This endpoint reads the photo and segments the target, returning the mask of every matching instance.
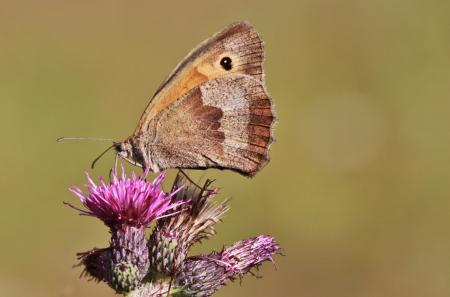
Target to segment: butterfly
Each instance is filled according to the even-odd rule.
[[[258,33],[248,22],[238,22],[230,25],[203,42],[189,53],[175,68],[157,90],[144,111],[133,134],[124,141],[115,143],[114,147],[118,156],[133,164],[156,173],[169,168],[204,169],[208,168],[229,169],[247,176],[253,176],[269,162],[268,150],[273,141],[274,105],[266,90],[263,71],[264,53],[263,43]]]

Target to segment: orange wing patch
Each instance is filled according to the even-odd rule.
[[[155,104],[148,110],[148,114],[146,116],[149,120],[155,117],[160,111],[164,109],[177,99],[192,89],[210,79],[207,75],[203,74],[196,69],[198,68],[192,68],[194,69],[186,69],[186,73],[189,70],[191,71],[181,76],[175,85],[170,88],[165,89],[159,94],[160,100],[155,100]]]

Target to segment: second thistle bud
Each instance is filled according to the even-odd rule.
[[[217,192],[217,189],[209,189],[212,182],[208,179],[202,187],[201,187],[189,180],[183,173],[179,173],[176,178],[172,191],[178,190],[173,198],[174,202],[183,206],[184,210],[175,216],[169,216],[158,221],[148,243],[150,255],[150,265],[154,273],[161,274],[165,276],[172,276],[182,268],[184,260],[187,256],[189,248],[195,243],[207,238],[214,234],[214,226],[220,219],[223,214],[229,209],[226,203],[214,204],[211,200]]]
[[[152,267],[155,271],[153,272],[161,273],[165,275],[171,275],[175,267],[184,260],[185,254],[179,252],[179,242],[175,236],[171,236],[162,232],[155,231],[152,235],[151,239],[154,244],[150,247],[150,251]]]

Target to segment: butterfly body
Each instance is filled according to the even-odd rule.
[[[275,119],[272,102],[265,89],[262,65],[264,57],[263,45],[259,36],[252,26],[245,22],[239,22],[229,26],[201,44],[184,58],[158,89],[145,110],[132,136],[115,146],[118,155],[136,165],[158,172],[167,168],[214,168],[234,170],[248,176],[253,176],[269,161],[268,149],[273,140],[272,127]]]

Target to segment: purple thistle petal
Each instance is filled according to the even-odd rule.
[[[88,182],[86,186],[88,192],[85,194],[77,187],[72,187],[68,190],[75,195],[80,200],[87,210],[82,210],[67,203],[68,205],[86,215],[94,216],[100,219],[109,227],[116,227],[122,225],[141,227],[145,227],[151,222],[164,214],[168,211],[182,204],[181,202],[171,202],[175,191],[167,194],[162,190],[162,183],[165,177],[164,173],[160,174],[153,182],[146,181],[146,175],[137,176],[134,172],[128,178],[123,167],[121,175],[113,173],[112,181],[108,184],[102,177],[98,177],[99,183],[95,183],[87,172],[86,174]]]

